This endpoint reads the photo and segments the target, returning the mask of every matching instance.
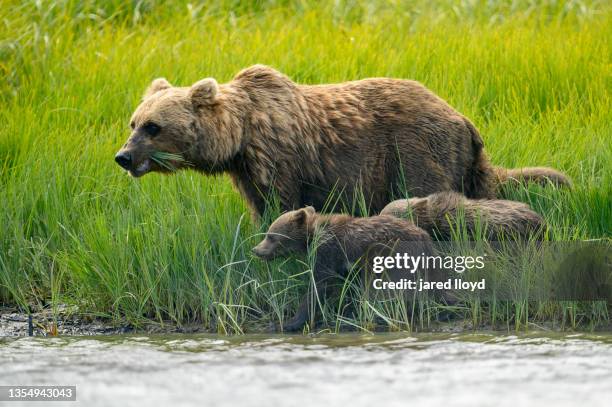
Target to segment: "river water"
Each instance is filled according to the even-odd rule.
[[[200,335],[28,338],[0,340],[0,385],[77,385],[77,402],[53,402],[53,406],[161,405],[192,406],[375,406],[441,406],[449,404],[455,406],[609,406],[612,399],[612,335],[589,334],[506,336],[495,334],[387,334],[369,335],[344,334],[311,337],[301,336],[251,336],[229,337]],[[24,406],[25,402],[4,404]]]

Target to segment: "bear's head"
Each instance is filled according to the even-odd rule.
[[[205,171],[214,171],[216,166],[222,165],[235,152],[222,133],[224,129],[223,122],[219,117],[228,116],[221,113],[223,103],[219,95],[219,86],[213,78],[207,78],[199,81],[190,87],[174,87],[165,79],[159,78],[154,80],[147,90],[140,104],[132,116],[130,123],[132,131],[127,141],[115,157],[115,161],[133,176],[138,177],[153,171],[169,173],[182,168],[192,167]]]
[[[269,260],[274,258],[286,256],[293,253],[305,253],[307,249],[308,239],[308,229],[312,219],[316,214],[315,209],[311,206],[300,209],[287,212],[282,215],[273,222],[266,233],[265,237],[258,245],[253,248],[253,253],[257,256],[264,259]]]

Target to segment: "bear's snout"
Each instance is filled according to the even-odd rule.
[[[258,244],[257,246],[253,247],[252,252],[254,255],[260,258],[265,259],[269,259],[270,255],[270,250],[265,248],[266,247],[262,247],[262,244]]]
[[[115,159],[115,160],[120,166],[126,170],[130,169],[132,165],[132,157],[130,153],[125,151],[121,151],[116,154]]]
[[[257,256],[260,257],[263,255],[263,252],[259,246],[256,246],[251,249],[252,253]]]

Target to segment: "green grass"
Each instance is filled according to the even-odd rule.
[[[147,84],[160,75],[176,85],[188,85],[206,76],[228,82],[238,70],[255,63],[269,64],[301,83],[328,83],[377,76],[418,79],[475,122],[494,164],[510,167],[545,164],[567,172],[575,182],[572,192],[531,187],[507,192],[512,198],[530,203],[550,223],[553,241],[610,238],[612,225],[612,149],[611,70],[612,7],[605,1],[418,1],[414,2],[350,1],[326,2],[296,1],[216,2],[212,5],[154,1],[5,1],[0,8],[0,271],[0,303],[49,305],[61,302],[78,305],[81,311],[137,323],[147,319],[182,324],[195,321],[220,332],[241,332],[256,324],[288,318],[308,282],[308,265],[298,258],[267,264],[249,255],[262,229],[250,220],[243,200],[226,177],[207,177],[188,171],[172,176],[150,175],[138,180],[130,179],[113,161],[113,156],[129,135],[128,120]],[[610,321],[606,304],[529,303],[519,301],[488,304],[468,302],[458,312],[474,322],[498,322],[505,326],[525,326],[531,321],[550,320],[562,326],[589,326]],[[437,311],[420,302],[413,309],[363,302],[357,297],[354,316],[337,316],[342,305],[324,304],[330,328],[355,327],[368,330],[376,320],[393,329],[425,327]]]

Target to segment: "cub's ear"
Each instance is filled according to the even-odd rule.
[[[311,206],[309,206],[296,211],[295,215],[294,216],[294,220],[299,224],[304,224],[309,215],[310,216],[311,216],[315,213],[315,209]]]
[[[195,107],[209,105],[214,103],[218,90],[218,86],[217,81],[213,78],[206,78],[197,82],[189,89],[189,95]]]
[[[156,78],[147,89],[144,95],[145,98],[152,95],[157,92],[172,87],[172,85],[164,78]]]

